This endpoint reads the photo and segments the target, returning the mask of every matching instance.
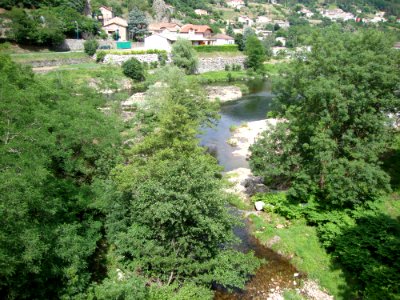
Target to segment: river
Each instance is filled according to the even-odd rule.
[[[249,82],[249,94],[236,101],[225,103],[221,106],[220,114],[221,118],[216,126],[212,128],[206,128],[200,138],[201,145],[208,147],[214,153],[218,160],[219,164],[223,166],[226,173],[237,168],[249,168],[248,161],[243,157],[233,155],[233,149],[227,142],[231,135],[230,126],[236,126],[251,121],[258,121],[266,118],[266,114],[271,107],[272,99],[271,87],[269,82],[261,81]],[[253,277],[251,277],[244,291],[236,291],[230,294],[225,290],[217,289],[214,299],[218,300],[247,299],[267,299],[269,294],[288,288],[296,288],[297,280],[294,275],[297,271],[289,262],[288,260],[273,251],[262,244],[250,234],[250,224],[244,219],[245,227],[235,228],[235,234],[240,238],[241,242],[237,249],[243,252],[253,251],[257,257],[265,259],[266,263],[261,266]],[[241,213],[236,210],[236,213]]]

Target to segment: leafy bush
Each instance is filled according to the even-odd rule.
[[[158,61],[154,61],[150,63],[150,68],[153,69],[157,68],[158,66]]]
[[[84,50],[89,56],[93,56],[96,52],[97,49],[99,45],[96,39],[91,39],[84,42]]]
[[[194,46],[195,51],[201,53],[222,52],[235,52],[239,51],[238,49],[238,45],[234,44],[232,45],[210,45],[198,46]]]
[[[103,62],[105,57],[108,54],[104,51],[98,51],[96,54],[96,62]]]
[[[124,75],[136,81],[142,81],[145,79],[144,72],[144,68],[141,62],[135,58],[132,58],[124,62],[122,66]]]
[[[224,68],[225,70],[226,71],[230,71],[230,67],[227,63]]]
[[[166,52],[165,51],[163,52],[158,53],[158,60],[160,64],[160,66],[165,66],[168,59],[168,56]]]
[[[172,51],[172,60],[174,64],[180,68],[185,69],[186,74],[191,74],[195,73],[197,68],[198,62],[197,55],[192,46],[191,42],[185,39],[178,39],[178,41],[173,44]]]
[[[366,214],[357,220],[355,225],[347,228],[334,242],[335,247],[334,255],[337,259],[352,275],[359,283],[359,288],[363,299],[399,299],[400,291],[400,226],[399,222],[385,215],[379,214]]]

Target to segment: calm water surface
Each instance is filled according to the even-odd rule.
[[[230,126],[236,126],[251,121],[258,121],[266,118],[266,114],[270,109],[272,101],[271,87],[269,82],[258,81],[250,83],[249,88],[251,93],[236,101],[227,103],[222,105],[220,113],[221,117],[218,124],[213,128],[207,128],[200,137],[201,145],[206,146],[215,153],[220,164],[224,167],[225,171],[229,171],[241,167],[248,167],[248,163],[244,158],[233,156],[232,152],[233,148],[227,144],[227,140],[231,137]],[[215,296],[215,300],[258,299],[266,299],[269,292],[278,288],[283,289],[296,287],[293,275],[297,271],[287,260],[263,245],[249,233],[249,225],[244,219],[245,227],[235,228],[235,234],[240,238],[241,242],[237,247],[240,251],[245,252],[253,251],[257,257],[265,259],[266,263],[261,266],[255,275],[249,280],[245,291],[237,291],[230,293],[224,290],[218,289]],[[236,210],[235,214],[240,212]]]

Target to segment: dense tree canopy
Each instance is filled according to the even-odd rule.
[[[61,82],[37,81],[30,70],[17,66],[6,56],[0,54],[0,154],[0,189],[1,193],[0,226],[0,292],[5,298],[18,299],[75,297],[85,291],[91,280],[92,265],[91,258],[94,254],[101,235],[101,220],[97,211],[91,206],[96,196],[95,182],[103,180],[115,163],[118,156],[119,127],[113,118],[106,116],[97,108],[104,103],[100,98],[86,89],[82,90]]]
[[[350,207],[375,198],[382,193],[389,190],[389,177],[380,167],[380,155],[387,149],[391,131],[388,121],[388,114],[399,108],[399,52],[393,49],[393,41],[379,32],[369,31],[354,33],[344,33],[333,30],[324,36],[316,34],[311,52],[301,54],[290,66],[282,76],[282,80],[275,85],[281,117],[287,119],[277,126],[275,130],[266,133],[253,148],[251,166],[256,173],[265,176],[267,182],[273,182],[290,187],[289,195],[303,202],[314,196],[321,203],[338,207]]]
[[[129,38],[135,41],[142,41],[144,38],[148,33],[148,22],[146,17],[144,13],[136,7],[129,12],[128,21],[128,28]]]
[[[186,74],[191,74],[195,73],[197,69],[198,61],[197,54],[193,47],[191,41],[184,39],[178,39],[173,45],[171,54],[173,63],[177,66],[185,70]]]

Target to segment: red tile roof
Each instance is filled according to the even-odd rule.
[[[180,31],[182,33],[189,33],[190,30],[194,30],[197,33],[204,33],[208,30],[210,30],[212,33],[212,29],[207,25],[199,25],[187,24],[183,26],[182,27]]]

